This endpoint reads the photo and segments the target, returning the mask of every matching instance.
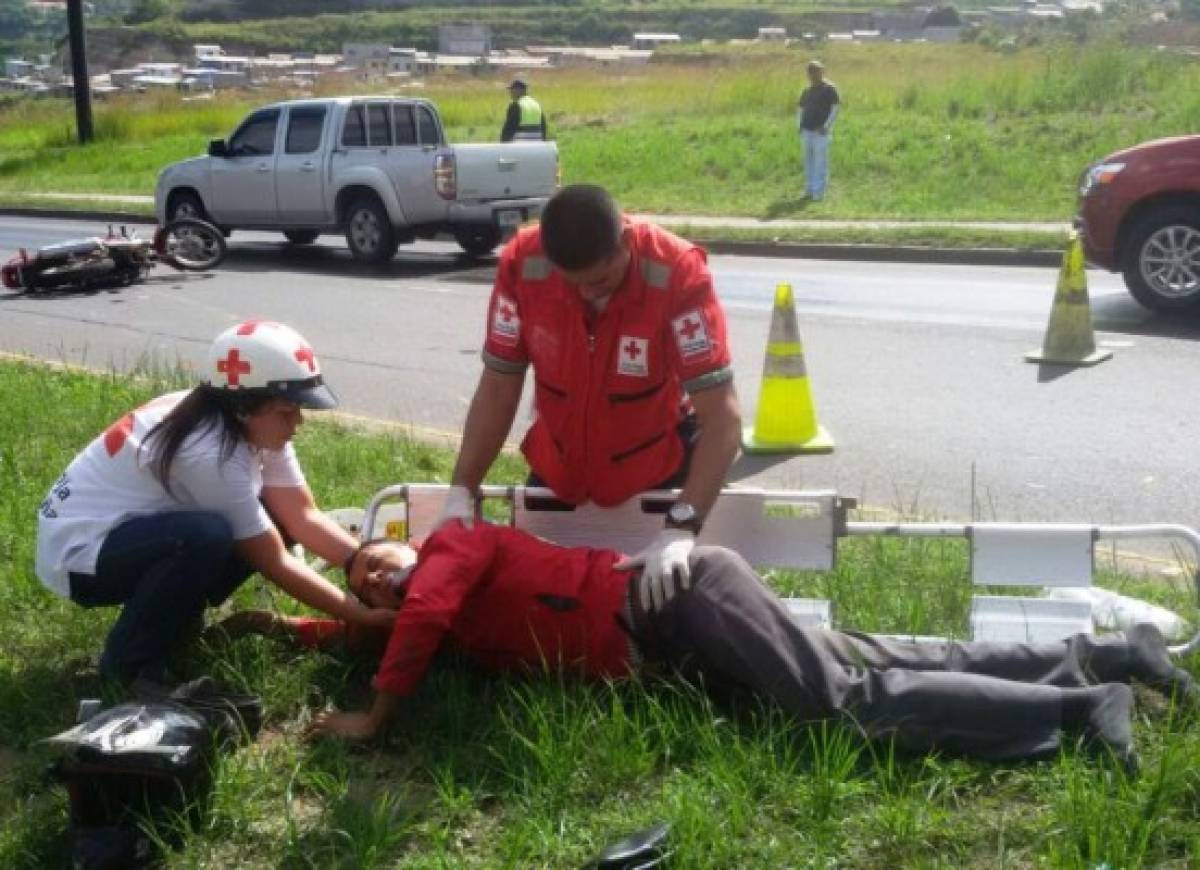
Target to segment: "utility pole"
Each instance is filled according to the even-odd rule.
[[[91,142],[94,134],[91,106],[90,83],[87,65],[82,0],[67,0],[67,9],[74,98],[76,113],[78,138],[81,143]]]

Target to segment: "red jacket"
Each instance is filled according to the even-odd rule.
[[[399,696],[410,694],[422,679],[436,651],[446,638],[484,667],[500,670],[550,667],[575,670],[590,678],[616,678],[630,674],[628,636],[618,622],[631,574],[612,568],[621,555],[612,551],[560,547],[509,527],[477,523],[469,530],[455,520],[430,537],[422,547],[374,683],[376,689]]]
[[[543,254],[538,227],[524,229],[503,251],[491,300],[483,360],[491,369],[521,374],[531,362],[534,370],[536,418],[521,448],[532,468],[562,500],[577,504],[590,500],[605,507],[617,504],[672,477],[682,465],[683,446],[675,431],[686,407],[685,392],[693,393],[732,380],[725,316],[717,300],[703,250],[651,224],[631,222],[631,263],[624,284],[612,295],[606,308],[589,323],[589,306]]]

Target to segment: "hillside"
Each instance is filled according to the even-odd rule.
[[[566,11],[574,13],[601,11],[611,14],[677,12],[703,14],[706,10],[724,8],[782,14],[842,8],[862,10],[895,4],[895,0],[878,3],[871,0],[743,0],[451,0],[445,3],[434,0],[343,0],[333,3],[322,0],[176,0],[174,10],[177,17],[190,21],[221,20],[232,21],[305,16],[315,14],[341,14],[363,12],[443,13],[473,18],[496,11],[532,9],[544,12]],[[170,5],[171,0],[137,0],[137,2]]]
[[[679,32],[686,40],[752,38],[761,26],[781,26],[796,34],[869,26],[868,10],[892,4],[866,0],[803,0],[799,2],[751,4],[732,0],[649,0],[637,4],[604,0],[584,2],[476,2],[456,0],[453,6],[413,2],[403,9],[382,8],[360,11],[329,12],[330,4],[309,0],[281,4],[270,0],[252,3],[235,0],[209,0],[184,5],[178,17],[160,18],[139,26],[146,32],[185,40],[236,43],[255,50],[292,50],[337,51],[345,41],[380,41],[426,49],[436,48],[437,26],[470,21],[491,25],[498,48],[518,47],[530,44],[597,44],[628,43],[636,31]],[[386,7],[389,0],[373,0],[373,5]],[[356,1],[339,9],[364,5]]]

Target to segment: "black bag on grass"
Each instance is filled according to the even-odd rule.
[[[198,812],[209,789],[211,760],[216,744],[213,727],[203,716],[174,701],[125,703],[100,712],[84,722],[47,740],[63,750],[54,770],[68,792],[74,868],[85,870],[149,866],[157,857],[155,845],[143,831],[145,821],[178,818]]]
[[[139,700],[175,702],[184,706],[201,716],[209,725],[214,735],[222,746],[235,744],[256,737],[262,725],[262,702],[258,697],[230,692],[220,688],[210,677],[202,677],[173,688],[151,684],[134,684]]]
[[[259,698],[220,691],[208,677],[153,699],[122,704],[99,712],[78,725],[47,740],[63,749],[54,771],[68,789],[73,863],[75,870],[102,870],[151,866],[158,858],[156,844],[142,829],[147,821],[189,818],[199,820],[210,789],[211,762],[216,751],[255,737],[261,727],[262,706]]]

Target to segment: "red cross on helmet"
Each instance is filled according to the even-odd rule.
[[[271,321],[249,320],[225,330],[214,341],[209,350],[204,377],[205,383],[216,388],[248,395],[257,394],[280,398],[306,408],[327,409],[337,406],[337,399],[323,381],[318,362],[312,348],[302,336],[286,325]]]

